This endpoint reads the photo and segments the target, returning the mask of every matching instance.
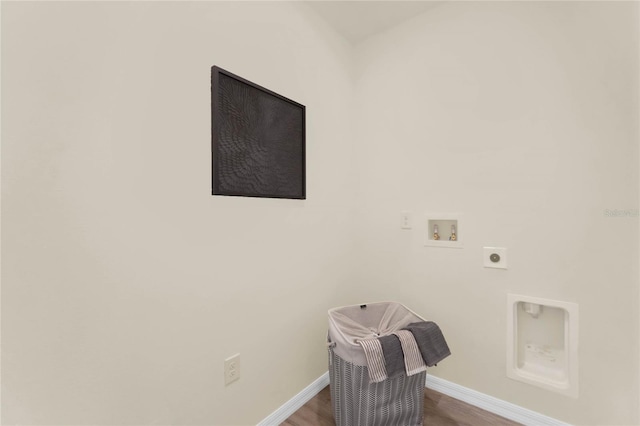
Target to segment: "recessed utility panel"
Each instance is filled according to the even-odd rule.
[[[425,245],[433,247],[454,248],[462,248],[461,219],[461,214],[445,214],[441,213],[437,214],[429,214],[426,221],[427,229]]]
[[[511,294],[508,296],[507,377],[572,397],[578,397],[578,304]]]

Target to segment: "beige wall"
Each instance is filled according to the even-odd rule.
[[[372,299],[398,299],[442,325],[454,355],[432,371],[434,375],[574,424],[638,424],[638,217],[605,217],[604,209],[638,209],[638,3],[590,3],[450,2],[357,46],[358,55],[356,105],[360,175],[358,204],[361,220],[359,244],[361,283]],[[576,400],[506,378],[506,294],[514,293],[579,303],[580,315],[580,396]],[[464,250],[423,247],[426,225],[421,222],[427,212],[463,212]],[[503,246],[509,248],[509,270],[483,269],[482,246]],[[411,232],[400,230],[400,212],[412,210],[416,224]]]
[[[563,420],[580,424],[638,424],[638,218],[605,218],[604,209],[638,209],[638,3],[474,3],[450,2],[353,48],[303,5],[287,3],[2,3],[2,424],[182,424],[246,425],[255,424],[325,371],[326,309],[332,306],[383,299],[398,300],[442,325],[454,354],[432,374]],[[308,201],[210,197],[210,117],[209,68],[216,64],[306,105]],[[580,305],[580,397],[575,400],[505,378],[506,297],[508,292],[575,302]],[[463,212],[464,250],[424,248],[423,213]],[[509,271],[482,269],[481,246],[509,247]],[[237,352],[242,354],[242,380],[224,388],[221,360]],[[414,213],[414,230],[400,231],[400,211]]]
[[[350,114],[352,110],[351,48],[304,6],[281,3],[6,3],[2,3],[2,223],[3,227],[2,312],[2,424],[101,424],[250,425],[258,422],[326,371],[326,309],[352,301],[350,290],[352,232],[351,215],[353,189]],[[210,67],[215,64],[307,105],[307,201],[210,196]],[[241,352],[242,380],[226,388],[223,384],[223,358]]]

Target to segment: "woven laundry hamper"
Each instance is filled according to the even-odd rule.
[[[365,353],[356,340],[388,335],[414,322],[425,320],[401,304],[394,302],[376,303],[336,308],[329,310],[329,330],[328,334],[330,389],[334,417],[337,426],[380,426],[384,425],[403,426],[418,426],[423,424],[424,394],[426,371],[410,376],[403,374],[375,383],[370,383]]]

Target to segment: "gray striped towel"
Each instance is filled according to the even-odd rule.
[[[405,372],[404,358],[401,345],[398,336],[391,334],[393,335],[381,336],[379,339],[384,354],[386,371],[389,378],[391,379],[401,375]]]
[[[392,334],[398,336],[403,351],[406,371],[407,376],[411,376],[427,370],[427,369],[413,334],[407,330],[400,330]]]
[[[433,366],[451,354],[450,350],[438,325],[430,321],[409,324],[404,330],[408,330],[413,334],[426,365],[430,367]]]
[[[367,339],[357,340],[363,349],[367,360],[370,382],[375,383],[381,382],[387,379],[388,375],[385,366],[384,356],[381,344],[377,338]],[[411,334],[408,330],[407,333]]]

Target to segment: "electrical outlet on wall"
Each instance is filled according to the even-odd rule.
[[[401,217],[401,228],[404,229],[412,229],[412,216],[411,212],[407,211],[403,211]]]
[[[507,269],[507,248],[499,247],[483,247],[483,264],[485,268]]]
[[[233,382],[240,378],[240,354],[236,354],[224,360],[224,369],[225,385],[228,385]]]

